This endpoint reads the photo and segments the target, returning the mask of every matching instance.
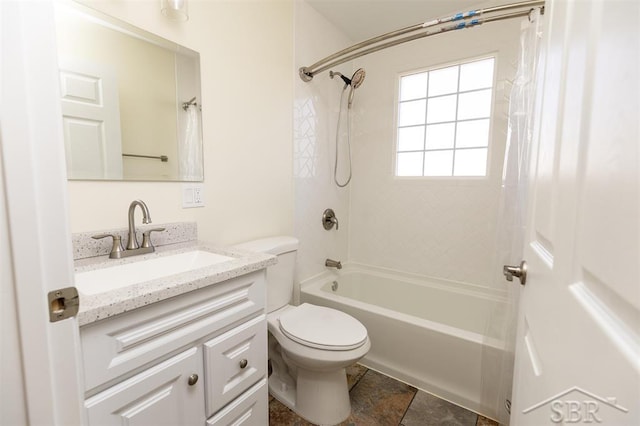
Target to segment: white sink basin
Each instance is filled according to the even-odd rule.
[[[234,258],[205,251],[195,250],[188,252],[145,260],[88,271],[75,273],[75,284],[79,291],[87,295],[97,294],[120,288],[202,268],[233,260]]]

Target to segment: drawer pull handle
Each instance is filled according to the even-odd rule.
[[[197,374],[191,374],[188,379],[188,385],[191,386],[195,385],[197,383],[198,379],[199,378]]]
[[[243,369],[248,365],[248,361],[246,359],[242,359],[239,364],[240,368]]]

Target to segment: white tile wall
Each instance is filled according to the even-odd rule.
[[[324,260],[329,257],[474,284],[489,285],[494,274],[495,226],[498,204],[506,127],[504,83],[513,75],[513,64],[516,60],[519,23],[514,21],[462,31],[414,42],[358,59],[353,65],[341,65],[336,70],[349,75],[355,68],[364,67],[367,73],[364,83],[355,93],[352,141],[354,154],[352,184],[341,190],[333,183],[334,139],[341,84],[330,79],[327,72],[318,75],[308,84],[296,79],[294,90],[294,138],[295,234],[300,240],[296,281],[302,281],[324,271]],[[398,180],[393,177],[395,97],[398,73],[451,62],[497,51],[498,89],[493,115],[499,118],[493,129],[489,165],[489,177],[484,179],[424,180]],[[352,43],[304,1],[295,2],[295,68],[308,65]],[[340,231],[325,231],[321,225],[321,213],[329,206],[335,210],[340,221]]]
[[[356,66],[365,68],[368,76],[356,95],[354,178],[351,190],[351,207],[349,249],[349,259],[358,262],[446,279],[490,286],[494,275],[495,231],[506,130],[504,81],[511,79],[514,72],[511,64],[516,59],[519,24],[518,20],[429,38],[382,51],[356,60]],[[492,131],[488,178],[462,178],[394,179],[394,139],[397,80],[400,73],[482,55],[497,52],[497,94],[493,114],[496,118]]]
[[[294,224],[295,234],[300,241],[297,270],[297,282],[325,271],[324,262],[326,258],[347,261],[349,219],[349,187],[340,190],[333,182],[333,170],[336,121],[342,84],[330,79],[327,71],[307,83],[296,77],[294,89],[294,171],[295,201]],[[323,57],[352,43],[304,1],[297,1],[295,5],[295,73],[299,67],[312,64]],[[333,208],[339,221],[339,230],[325,231],[321,223],[322,212],[327,208]],[[348,74],[352,71],[351,63],[339,66],[340,71]]]

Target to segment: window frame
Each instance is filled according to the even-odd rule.
[[[475,181],[482,182],[490,180],[492,176],[491,170],[493,147],[494,143],[493,138],[497,97],[500,91],[498,86],[499,56],[498,51],[492,51],[484,54],[461,58],[424,67],[400,72],[396,74],[393,123],[394,127],[394,137],[392,161],[392,179],[400,181],[452,181],[461,180],[470,182]],[[397,176],[398,153],[399,143],[399,128],[411,126],[399,126],[399,121],[401,86],[402,77],[423,73],[485,60],[490,58],[494,60],[490,107],[489,112],[489,125],[487,146],[486,173],[480,176],[458,176],[454,175],[438,176]],[[457,91],[453,93],[456,97],[463,93],[470,93],[487,89],[475,89],[466,91]],[[454,139],[454,147],[441,149],[454,151],[458,150],[475,149],[473,148],[456,148]],[[445,123],[454,123],[477,120],[471,119],[457,120],[457,111],[456,120]],[[434,150],[423,149],[409,152],[419,152],[438,151]],[[427,123],[414,126],[416,127],[423,126],[426,132]],[[429,97],[427,93],[425,98],[418,98],[415,100],[424,99],[428,102]],[[454,169],[456,163],[452,163],[452,174]],[[452,94],[432,96],[434,97],[447,96]],[[423,174],[424,172],[424,158],[423,160]],[[458,107],[456,103],[456,111]]]

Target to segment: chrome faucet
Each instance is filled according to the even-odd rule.
[[[147,224],[152,223],[147,205],[141,200],[135,200],[129,205],[128,216],[128,241],[127,245],[126,250],[134,250],[140,248],[137,240],[135,225],[134,216],[136,206],[138,206],[142,209],[143,215],[143,224]]]
[[[128,240],[126,250],[122,248],[121,236],[116,234],[103,234],[95,235],[91,238],[98,239],[109,237],[113,237],[113,245],[109,257],[113,259],[118,259],[131,256],[152,253],[155,249],[151,242],[150,235],[152,232],[165,230],[165,228],[157,228],[149,229],[143,232],[143,238],[142,245],[138,244],[136,233],[134,215],[137,205],[142,209],[143,215],[143,223],[146,224],[152,223],[147,205],[141,200],[135,200],[129,205],[128,216]]]
[[[342,265],[340,261],[338,261],[330,259],[326,259],[325,264],[326,267],[334,267],[338,269],[342,269]]]

